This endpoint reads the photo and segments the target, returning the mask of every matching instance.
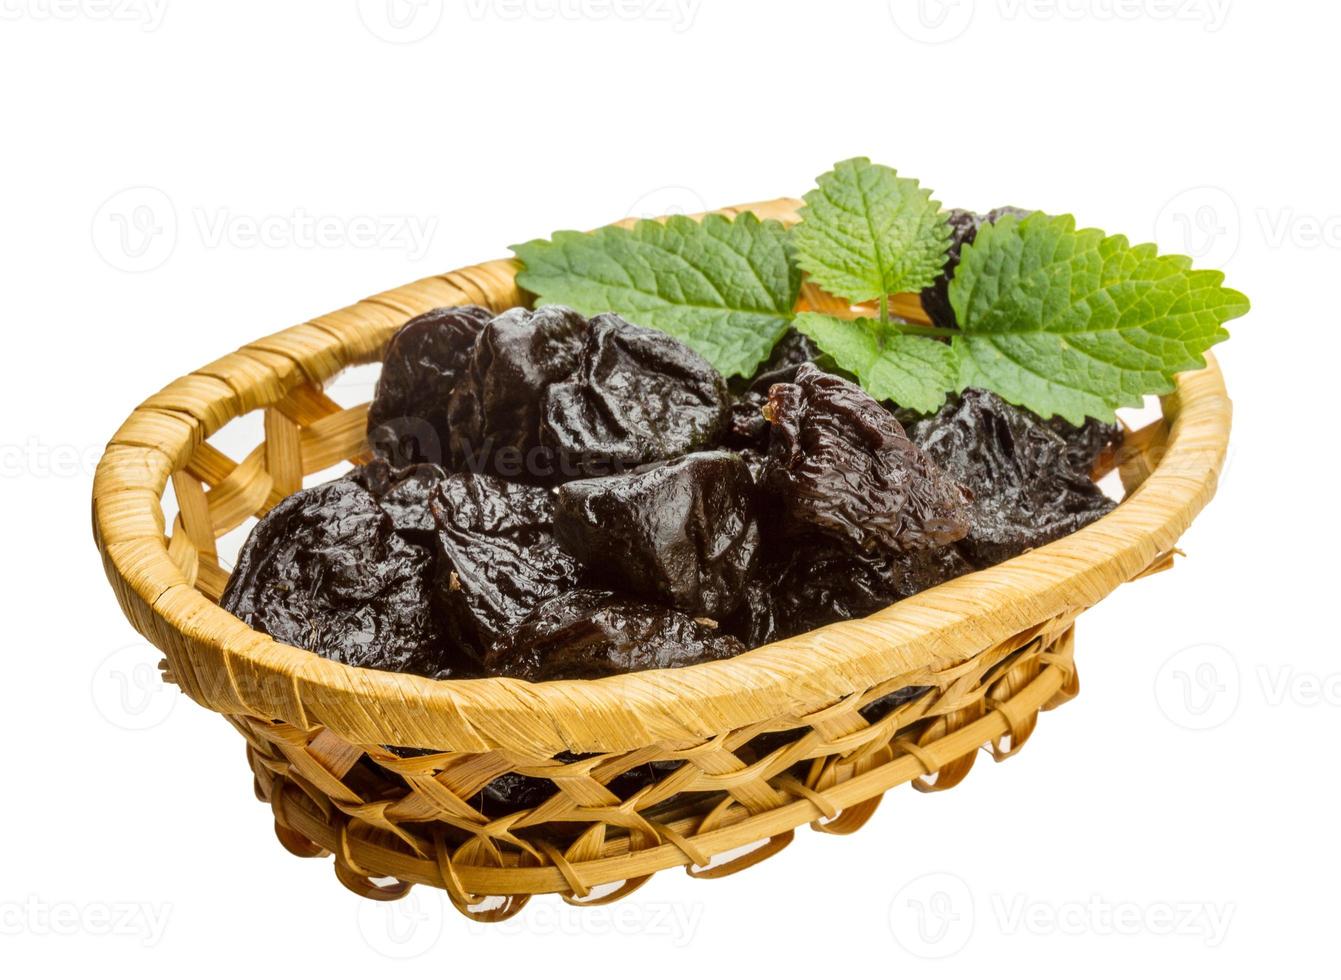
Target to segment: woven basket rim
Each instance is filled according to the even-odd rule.
[[[381,345],[405,318],[441,303],[446,286],[473,303],[498,295],[486,276],[510,277],[516,266],[508,259],[402,287],[260,341],[175,382],[139,407],[109,444],[94,481],[94,536],[113,584],[141,599],[151,621],[126,609],[135,626],[166,652],[173,672],[193,698],[218,711],[284,721],[305,730],[322,725],[355,744],[388,744],[457,751],[505,750],[547,759],[560,751],[625,752],[661,742],[693,744],[746,726],[808,715],[893,678],[947,668],[1073,608],[1090,606],[1169,551],[1213,494],[1227,447],[1231,407],[1217,363],[1181,375],[1163,403],[1170,430],[1164,454],[1150,476],[1110,514],[1080,531],[1000,565],[953,580],[873,614],[760,647],[729,660],[587,681],[528,682],[507,678],[438,680],[342,665],[255,632],[193,587],[168,554],[160,500],[171,474],[184,465],[199,442],[233,418],[275,401],[304,380],[320,384],[345,367],[376,359]],[[797,200],[780,199],[723,210],[794,220]],[[319,367],[272,355],[298,336],[322,358]],[[168,407],[203,389],[189,413]]]

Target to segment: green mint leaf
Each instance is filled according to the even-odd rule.
[[[944,266],[951,233],[948,222],[928,189],[921,188],[916,180],[897,176],[897,171],[860,157],[836,164],[833,170],[817,179],[818,187],[806,194],[800,222],[793,231],[800,266],[826,291],[855,303],[868,302],[900,292],[917,291],[931,284]]]
[[[611,310],[636,323],[668,332],[699,352],[724,375],[751,375],[789,327],[801,279],[793,262],[787,233],[780,223],[744,213],[733,220],[710,214],[700,222],[676,215],[663,222],[642,220],[631,229],[608,227],[589,233],[560,231],[549,240],[535,240],[512,248],[525,267],[516,277],[519,285],[537,295],[539,303],[565,304],[588,316]]]
[[[957,387],[957,362],[951,346],[932,339],[900,333],[897,325],[869,319],[846,320],[818,313],[799,313],[795,321],[796,328],[809,337],[843,369],[855,375],[869,394],[878,399],[888,399],[903,407],[922,413],[934,412],[944,403],[947,393]]]
[[[966,247],[950,288],[950,299],[962,331],[952,342],[960,361],[960,387],[982,386],[1045,417],[1059,415],[1077,424],[1087,415],[1110,421],[1117,407],[1141,405],[1144,395],[1172,391],[1174,373],[1204,366],[1203,351],[1229,336],[1222,324],[1249,311],[1245,295],[1222,286],[1222,272],[1192,270],[1189,257],[1157,254],[1154,244],[1131,246],[1124,236],[1108,236],[1096,229],[1075,230],[1074,217],[1035,214],[1021,220],[1010,215],[980,230],[974,246]]]

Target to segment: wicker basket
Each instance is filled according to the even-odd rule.
[[[342,408],[321,387],[346,366],[377,361],[389,337],[407,318],[437,306],[477,303],[499,310],[522,303],[511,260],[498,260],[416,282],[257,341],[172,383],[143,403],[113,436],[95,476],[93,530],[109,579],[131,624],[165,653],[164,673],[195,701],[226,716],[245,738],[258,797],[273,807],[276,834],[287,849],[302,856],[333,854],[338,879],[363,896],[395,899],[415,883],[443,887],[461,912],[492,921],[516,913],[534,893],[556,893],[573,903],[606,902],[627,894],[658,871],[682,865],[697,877],[726,876],[781,850],[802,823],[831,834],[855,831],[872,815],[884,791],[904,782],[924,791],[951,788],[966,776],[983,746],[999,761],[1018,751],[1033,731],[1038,713],[1076,695],[1072,622],[1118,585],[1169,564],[1175,542],[1213,493],[1227,442],[1231,407],[1215,364],[1180,377],[1160,422],[1130,436],[1123,473],[1129,496],[1113,513],[1078,533],[998,566],[951,581],[862,620],[843,622],[721,662],[591,681],[533,684],[511,679],[445,681],[346,667],[256,633],[215,604],[228,578],[217,557],[215,540],[301,487],[304,476],[364,455],[365,406]],[[553,780],[554,794],[537,807],[491,820],[476,808],[481,787],[508,771]],[[205,441],[228,420],[263,411],[265,442],[239,462]],[[624,799],[608,788],[617,776],[655,761],[674,762]],[[926,692],[871,721],[859,709],[908,685]],[[793,222],[799,202],[785,199],[732,209]],[[169,529],[159,503],[170,480],[180,512]],[[898,311],[921,314],[913,296]]]

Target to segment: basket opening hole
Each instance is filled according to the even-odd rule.
[[[619,880],[611,882],[590,886],[587,896],[580,898],[573,897],[569,901],[573,904],[587,904],[596,903],[624,887],[626,880]]]
[[[352,463],[347,460],[342,460],[330,467],[305,475],[303,481],[304,488],[308,488],[331,481],[346,474],[354,468]]]
[[[265,441],[264,413],[258,410],[231,419],[208,437],[210,445],[236,462],[240,462]]]
[[[370,877],[369,881],[378,888],[390,888],[402,884],[397,878],[390,876],[378,876],[376,877]]]
[[[380,375],[382,366],[380,362],[350,366],[326,383],[324,391],[329,397],[342,406],[347,408],[370,402],[374,395],[376,383]]]
[[[168,534],[172,534],[174,523],[180,513],[180,509],[172,482],[170,479],[164,489],[160,504],[164,519],[164,526]]]
[[[216,548],[219,564],[222,569],[231,573],[234,567],[239,552],[254,526],[259,522],[255,516],[250,516],[239,525],[218,538],[216,542]]]
[[[503,908],[507,904],[509,900],[507,896],[497,895],[499,896],[484,896],[482,900],[477,904],[467,906],[468,911],[473,914],[481,914],[493,912]]]
[[[770,839],[766,839],[721,852],[713,856],[706,865],[691,865],[689,869],[691,873],[701,873],[724,865],[732,861],[743,857],[770,843]]]

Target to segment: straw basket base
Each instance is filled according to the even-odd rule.
[[[653,758],[648,752],[593,756],[574,763],[555,760],[526,769],[554,780],[554,794],[542,805],[485,824],[413,818],[443,807],[443,776],[473,759],[451,754],[401,758],[380,746],[353,746],[324,728],[311,732],[253,718],[229,717],[246,738],[257,796],[273,807],[276,835],[289,852],[305,857],[332,856],[340,882],[365,898],[400,899],[414,883],[443,887],[458,910],[473,918],[494,922],[519,912],[532,894],[555,893],[574,904],[602,904],[627,895],[659,871],[681,865],[694,877],[721,877],[744,869],[784,849],[802,823],[824,833],[850,834],[870,819],[886,790],[905,782],[924,792],[948,790],[966,777],[983,747],[1000,762],[1024,747],[1040,713],[1072,699],[1079,689],[1073,658],[1074,625],[1068,616],[941,673],[901,678],[868,694],[798,719],[783,742],[757,760],[736,750],[762,733],[758,726],[654,756],[680,765],[626,798],[592,806],[587,781],[599,786]],[[927,687],[925,693],[868,724],[858,709],[898,686]],[[751,848],[717,865],[716,855]],[[418,797],[428,785],[435,787],[435,801]]]

